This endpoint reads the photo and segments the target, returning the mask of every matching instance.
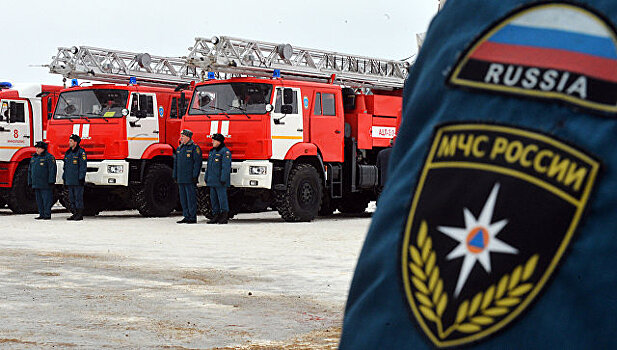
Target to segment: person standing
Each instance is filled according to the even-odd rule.
[[[181,131],[180,140],[180,145],[176,151],[172,176],[178,185],[181,204],[183,211],[183,219],[176,223],[187,223],[192,224],[197,222],[196,218],[197,210],[196,187],[202,164],[202,158],[201,149],[192,141],[193,132],[187,129]]]
[[[222,134],[217,134],[212,135],[213,143],[213,147],[210,151],[208,157],[207,168],[205,176],[206,185],[210,187],[210,197],[213,215],[215,216],[206,223],[211,224],[228,224],[229,210],[227,195],[227,188],[230,184],[231,162],[232,159],[231,152],[224,144],[225,138]]]
[[[388,175],[388,169],[389,161],[392,150],[394,143],[394,137],[390,141],[390,147],[384,149],[379,152],[377,156],[376,166],[377,166],[379,173],[379,189],[378,191],[380,195],[386,183]]]
[[[53,189],[55,184],[57,168],[55,159],[51,154],[47,152],[47,144],[42,141],[38,141],[35,145],[36,153],[32,155],[28,171],[28,184],[34,189],[35,193],[39,216],[34,219],[40,220],[51,220],[51,208],[53,204]]]
[[[62,180],[63,178],[64,185],[68,187],[71,215],[67,220],[74,220],[76,221],[83,220],[83,215],[84,205],[83,198],[85,179],[87,168],[87,158],[85,150],[79,146],[81,139],[77,134],[72,134],[69,138],[69,148],[65,153]]]

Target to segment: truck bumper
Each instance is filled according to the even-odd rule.
[[[232,162],[230,178],[231,186],[242,188],[252,188],[271,189],[273,168],[273,164],[266,160],[245,160],[247,161]],[[207,166],[207,162],[203,162],[201,173],[199,180],[198,186],[206,186],[205,181],[205,173]],[[251,167],[255,170],[258,169],[265,172],[258,174],[255,173],[251,174]]]
[[[129,162],[122,160],[104,160],[102,161],[88,161],[87,164],[86,183],[90,183],[95,185],[116,186],[128,186],[129,180]],[[56,184],[63,184],[62,176],[63,174],[63,160],[57,160],[57,169]],[[117,170],[115,172],[109,171],[113,169]]]

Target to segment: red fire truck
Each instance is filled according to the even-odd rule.
[[[51,117],[61,86],[26,84],[20,84],[0,83],[0,207],[7,205],[14,213],[35,213],[37,209],[33,191],[27,184],[27,176],[30,157],[35,152],[34,143],[45,138],[49,118]]]
[[[86,151],[88,159],[84,200],[85,212],[89,215],[96,215],[100,210],[115,209],[138,209],[143,216],[166,216],[177,206],[178,198],[177,187],[172,179],[173,151],[178,142],[182,116],[185,108],[185,92],[166,88],[148,87],[137,84],[96,84],[88,86],[75,86],[61,91],[55,111],[48,124],[47,139],[50,144],[49,150],[58,160],[57,184],[62,184],[63,156],[68,147],[68,139],[71,134],[78,134],[82,140],[80,145]]]
[[[211,39],[198,39],[187,60],[189,64],[210,72],[208,81],[196,85],[188,112],[183,119],[182,127],[195,131],[194,139],[205,151],[212,147],[211,136],[216,133],[223,134],[233,156],[229,201],[231,213],[254,211],[268,207],[276,208],[285,221],[310,221],[318,215],[328,215],[337,209],[344,213],[363,213],[370,201],[376,199],[379,183],[379,170],[376,165],[377,153],[389,146],[400,122],[402,105],[402,87],[408,68],[405,62],[383,60],[269,43],[226,37],[215,37]],[[201,211],[208,212],[208,190],[200,192]]]
[[[232,213],[276,208],[286,221],[310,221],[318,214],[329,215],[336,209],[346,213],[363,212],[370,200],[375,199],[379,174],[376,164],[377,153],[388,146],[394,136],[401,117],[401,92],[408,68],[407,62],[341,54],[330,52],[227,37],[215,37],[211,39],[197,38],[188,56],[182,59],[175,59],[86,47],[60,48],[49,67],[51,72],[63,74],[66,78],[83,78],[116,83],[135,75],[144,85],[177,86],[176,90],[186,88],[189,82],[199,79],[203,81],[195,86],[189,109],[176,130],[188,128],[194,131],[196,141],[205,152],[211,147],[211,137],[215,132],[225,135],[233,156],[230,196]],[[137,171],[134,180],[142,187],[147,167],[153,163],[146,155],[138,156],[138,152],[129,157],[113,156],[118,160],[129,163]],[[126,143],[131,129],[130,113],[113,136],[98,144]],[[207,215],[209,211],[208,194],[200,177],[199,209]],[[81,118],[69,121],[60,139],[64,140],[84,122]],[[97,124],[107,126],[108,121],[97,120]],[[56,115],[63,105],[61,99]],[[98,184],[109,188],[110,183]],[[98,172],[93,163],[92,172]],[[123,135],[119,128],[127,129]]]
[[[326,215],[337,209],[344,213],[362,213],[370,201],[376,198],[378,184],[377,153],[389,145],[390,139],[394,138],[401,114],[401,96],[375,93],[369,95],[336,85],[287,79],[233,78],[225,80],[214,80],[196,85],[188,113],[184,116],[182,126],[195,132],[194,140],[205,150],[212,147],[211,135],[222,132],[233,155],[230,196],[230,210],[234,213],[245,211],[254,211],[267,206],[276,208],[286,221],[309,221],[319,214]],[[208,191],[201,191],[202,206],[207,203]]]

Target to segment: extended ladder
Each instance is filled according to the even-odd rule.
[[[66,78],[92,79],[98,81],[116,83],[127,83],[130,77],[136,77],[140,84],[152,86],[172,86],[196,80],[206,80],[213,73],[220,78],[239,76],[249,76],[266,77],[278,76],[291,79],[327,82],[334,82],[345,86],[389,90],[402,88],[409,69],[409,62],[342,54],[334,52],[295,47],[288,44],[279,44],[221,36],[210,39],[197,38],[188,55],[181,58],[154,56],[144,53],[137,53],[84,46],[67,48],[60,47],[48,66],[51,73],[61,74]]]

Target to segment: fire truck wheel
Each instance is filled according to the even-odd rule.
[[[334,212],[336,209],[336,203],[335,205],[333,198],[332,200],[325,190],[322,199],[322,203],[319,212],[318,211],[319,216],[331,216]]]
[[[28,169],[28,165],[20,165],[15,173],[12,187],[9,191],[7,199],[7,203],[9,207],[14,213],[21,214],[30,214],[37,213],[37,208],[34,190],[27,184]]]
[[[321,180],[317,171],[314,167],[308,164],[297,164],[290,172],[286,191],[277,193],[277,209],[282,218],[286,221],[293,222],[311,221],[317,216],[320,208],[322,193],[322,189]]]
[[[168,216],[174,209],[178,200],[178,189],[172,177],[172,170],[168,165],[154,163],[149,166],[144,177],[143,183],[136,193],[136,200],[137,208],[142,216],[151,217],[159,217]]]
[[[360,195],[351,195],[345,198],[339,203],[338,208],[341,213],[348,214],[359,214],[364,213],[369,202],[369,199],[364,196]]]
[[[209,192],[210,194],[209,188],[204,186],[205,187],[198,187],[197,192],[197,206],[198,212],[205,216],[206,218],[210,219],[213,217],[212,212]],[[180,205],[180,212],[182,209]]]

